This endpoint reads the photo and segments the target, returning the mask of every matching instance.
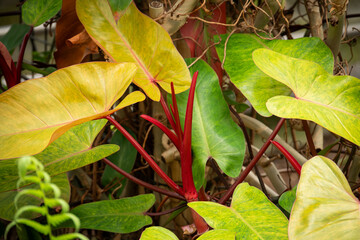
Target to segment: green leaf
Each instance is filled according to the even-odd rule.
[[[120,146],[120,150],[113,154],[108,157],[107,158],[116,165],[123,170],[129,173],[132,169],[134,165],[136,158],[137,154],[137,150],[133,146],[119,131],[115,131],[111,140],[110,143]],[[122,185],[116,192],[116,196],[119,196],[125,187],[128,180],[122,175],[106,164],[106,166],[102,176],[101,181],[102,185],[105,186],[112,182],[116,179],[118,180],[123,179],[118,183]],[[132,136],[136,139],[135,135],[130,129],[126,129]]]
[[[250,186],[246,183],[242,183],[235,189],[231,206],[229,207],[212,202],[194,202],[188,203],[188,206],[194,209],[210,226],[216,230],[227,230],[236,232],[236,239],[247,239],[251,240],[258,239],[288,239],[287,234],[288,220],[278,208],[268,200],[266,196],[258,189]]]
[[[331,51],[320,38],[305,38],[290,40],[264,40],[252,34],[233,34],[230,38],[226,47],[226,58],[224,68],[229,75],[231,80],[235,85],[245,96],[251,103],[257,112],[264,116],[272,116],[266,107],[266,101],[274,96],[281,95],[289,95],[291,92],[289,88],[268,76],[258,69],[252,60],[252,52],[257,49],[262,48],[267,48],[289,56],[313,61],[319,64],[325,68],[327,72],[332,73],[334,63]],[[221,35],[221,43],[215,47],[222,62],[224,56],[224,45],[228,35]]]
[[[28,25],[22,24],[13,24],[10,29],[4,36],[0,37],[0,41],[4,44],[10,53],[12,53],[16,47],[20,45],[22,42],[25,35],[29,32],[30,28]]]
[[[296,185],[294,188],[290,190],[283,193],[280,197],[278,201],[279,205],[285,210],[289,213],[291,213],[291,210],[293,206],[294,200],[295,202],[296,192],[296,187],[297,189]]]
[[[14,203],[15,196],[18,194],[18,190],[13,190],[9,191],[0,193],[0,218],[10,221],[13,220],[14,215],[16,210]],[[70,187],[67,176],[66,174],[62,174],[52,177],[52,183],[56,184],[60,188],[61,192],[61,198],[65,200],[65,201],[69,201],[70,197]],[[26,195],[24,195],[17,201],[18,207],[29,205],[40,205],[41,203],[39,199]],[[36,184],[29,184],[21,189],[39,189],[39,186]],[[22,217],[29,218],[33,218],[38,216],[30,213],[27,213],[20,216]]]
[[[155,227],[150,227],[144,230],[141,236],[140,240],[178,240],[177,236],[173,233],[167,229],[162,227],[157,227],[157,226]]]
[[[321,156],[317,156],[306,162],[302,167],[301,176],[298,184],[295,203],[293,207],[289,225],[289,239],[315,239],[319,240],[326,239],[334,239],[349,240],[358,239],[360,235],[360,201],[354,196],[346,179],[336,164],[329,159]]]
[[[39,153],[60,136],[73,127],[81,123],[106,116],[122,108],[137,102],[144,100],[145,96],[138,91],[130,93],[119,105],[114,108],[112,106],[124,93],[128,87],[136,70],[136,66],[131,63],[120,63],[93,62],[76,65],[61,69],[45,77],[26,81],[13,87],[0,95],[0,148],[0,159],[20,157]]]
[[[266,74],[291,88],[296,97],[282,96],[277,96],[270,99],[266,105],[270,112],[277,116],[284,118],[293,118],[309,120],[313,121],[327,129],[341,136],[360,146],[360,111],[360,103],[359,99],[360,93],[360,79],[350,76],[334,76],[319,65],[314,62],[289,57],[267,49],[259,49],[253,52],[253,58],[256,65]]]
[[[92,144],[95,138],[106,123],[105,119],[102,120],[90,121],[77,126],[71,129],[51,144],[42,152],[34,156],[45,166],[45,171],[51,176],[66,172],[89,164],[97,161],[117,151],[119,147],[115,145],[103,145],[92,148]],[[18,170],[16,162],[16,159],[0,160],[0,192],[16,189],[18,179]]]
[[[114,12],[115,13],[121,12],[121,11],[126,9],[130,4],[133,1],[131,0],[108,0],[110,6],[114,16]]]
[[[106,0],[78,0],[76,3],[76,10],[79,18],[88,33],[93,39],[114,62],[130,62],[134,63],[138,66],[138,70],[133,81],[137,85],[142,88],[147,95],[153,100],[160,101],[160,91],[157,84],[170,93],[170,83],[173,82],[175,87],[176,92],[182,92],[189,88],[191,80],[189,72],[183,59],[174,46],[170,37],[166,31],[158,24],[153,20],[141,13],[132,2],[116,23],[110,8]]]
[[[236,232],[224,229],[219,229],[215,230],[212,230],[205,233],[198,238],[196,239],[199,240],[235,240],[236,234]]]
[[[34,27],[38,26],[46,21],[52,17],[56,14],[61,10],[62,1],[60,0],[27,0],[22,6],[22,18],[24,22],[25,23],[29,25]]]
[[[133,197],[112,200],[108,200],[90,203],[81,205],[71,210],[72,213],[79,217],[81,224],[81,228],[99,230],[120,233],[127,233],[139,230],[141,228],[152,223],[152,219],[148,216],[144,215],[144,212],[148,210],[155,202],[155,196],[152,194],[146,194]]]
[[[193,161],[194,182],[197,188],[201,187],[204,181],[205,167],[206,163],[211,156],[214,159],[222,170],[228,175],[232,177],[237,177],[241,169],[245,152],[245,143],[243,134],[240,128],[235,124],[230,115],[227,104],[222,94],[218,81],[217,75],[208,64],[201,60],[190,68],[191,73],[199,71],[195,93],[193,113],[192,139]],[[179,108],[180,119],[184,122],[188,95],[189,90],[176,96]],[[192,60],[186,60],[189,62]]]

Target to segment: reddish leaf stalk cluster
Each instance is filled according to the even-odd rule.
[[[26,46],[31,34],[33,30],[32,26],[29,31],[25,36],[21,45],[21,46],[16,67],[12,59],[10,59],[10,67],[7,63],[5,58],[5,54],[0,53],[0,67],[3,72],[8,89],[20,83],[21,77],[22,64]],[[6,55],[10,55],[10,52],[9,54],[5,48],[4,51],[6,51]]]
[[[301,166],[293,156],[279,143],[275,141],[271,141],[271,143],[274,145],[281,151],[291,164],[299,175],[301,174]]]

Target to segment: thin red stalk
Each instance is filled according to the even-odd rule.
[[[182,196],[176,193],[158,187],[150,184],[139,179],[133,176],[129,173],[128,173],[117,166],[109,160],[105,158],[101,160],[105,161],[104,162],[116,171],[123,175],[125,177],[137,184],[149,189],[174,198],[182,200],[184,200],[186,199]]]
[[[155,162],[145,150],[118,122],[110,116],[106,116],[105,118],[113,124],[128,140],[143,157],[152,168],[168,185],[170,187],[176,192],[180,194],[180,195],[184,195],[182,188],[181,188],[168,176],[166,174]]]
[[[269,146],[271,142],[276,136],[283,124],[285,120],[283,117],[278,123],[274,130],[265,143],[259,151],[246,168],[240,175],[238,179],[235,182],[228,190],[225,194],[220,200],[218,203],[223,204],[230,198],[233,193],[233,192],[238,185],[243,182],[246,177],[250,172],[264,153]]]
[[[173,109],[172,107],[173,114],[175,121],[177,129],[173,129],[178,132],[177,133],[179,137],[179,139],[183,139],[183,133],[181,127],[177,102],[175,94],[174,85],[172,81],[171,83],[171,89],[172,95],[171,93],[172,99],[172,103]]]
[[[29,31],[25,36],[22,43],[20,50],[18,59],[16,69],[16,84],[20,83],[21,76],[22,64],[25,51],[26,46],[31,34],[33,30],[33,27],[31,27]]]
[[[185,194],[185,198],[189,201],[193,201],[193,200],[197,199],[198,195],[193,181],[192,164],[191,140],[192,126],[193,106],[194,98],[196,83],[198,72],[195,72],[193,76],[188,99],[184,127],[184,133],[182,147],[180,152],[181,156],[181,166],[183,186]]]
[[[284,155],[288,160],[300,176],[301,172],[301,166],[293,156],[279,143],[275,141],[271,141],[271,143],[277,147]]]
[[[165,133],[174,144],[177,148],[178,149],[180,149],[180,146],[178,137],[172,132],[163,124],[159,121],[147,115],[142,114],[141,117],[157,126],[158,127]]]
[[[10,88],[16,85],[16,76],[13,75],[16,74],[16,71],[14,72],[13,73],[6,62],[5,58],[0,54],[0,66],[2,71],[8,88]]]
[[[172,128],[176,131],[176,126],[174,120],[166,103],[162,95],[161,93],[161,95],[160,102],[164,111],[165,114]]]
[[[305,132],[306,136],[310,151],[312,155],[312,156],[316,156],[317,154],[312,137],[308,123],[306,120],[302,120],[303,128]]]

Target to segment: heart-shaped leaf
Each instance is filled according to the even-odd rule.
[[[154,226],[155,227],[150,227],[144,230],[141,236],[140,240],[178,240],[177,236],[166,228]]]
[[[134,165],[136,158],[137,154],[137,150],[133,146],[125,137],[125,136],[116,130],[111,139],[110,143],[120,146],[120,150],[108,157],[107,158],[117,166],[123,170],[129,173],[132,169]],[[117,188],[116,192],[116,196],[119,196],[126,186],[127,180],[124,176],[119,173],[112,168],[106,164],[101,180],[102,185],[105,186],[113,182],[115,179],[119,181],[120,188],[116,187]],[[136,141],[136,136],[130,129],[126,129],[132,136]],[[111,191],[115,189],[115,187],[109,190]]]
[[[183,59],[174,46],[170,37],[164,29],[154,21],[140,12],[132,3],[119,18],[115,20],[107,0],[77,0],[76,10],[79,18],[86,30],[93,39],[114,62],[130,62],[134,63],[138,66],[138,70],[133,81],[137,85],[142,88],[151,99],[156,101],[160,101],[160,91],[157,85],[158,84],[168,92],[171,92],[170,83],[173,82],[177,93],[188,89],[191,81],[189,72]]]
[[[289,239],[315,239],[319,240],[326,239],[334,239],[349,240],[358,239],[360,235],[360,201],[354,196],[348,183],[341,171],[335,163],[329,159],[321,156],[317,156],[312,158],[302,166],[301,176],[298,184],[295,201],[290,218],[289,227]]]
[[[266,101],[274,96],[281,95],[290,95],[291,90],[283,84],[271,78],[258,69],[252,60],[252,53],[255,49],[262,48],[267,48],[289,56],[313,61],[319,64],[325,68],[327,72],[332,73],[334,63],[331,50],[327,47],[321,39],[317,38],[305,38],[290,40],[268,40],[262,39],[252,34],[233,34],[230,38],[226,46],[226,57],[224,67],[226,71],[229,75],[231,80],[235,85],[245,96],[251,103],[258,113],[264,116],[272,116],[266,107]],[[221,60],[223,62],[225,41],[228,35],[221,35],[221,43],[215,47]]]
[[[16,209],[15,205],[14,200],[19,191],[15,190],[10,190],[12,191],[4,192],[0,193],[0,218],[10,221],[13,220],[14,214],[16,213]],[[70,198],[70,185],[68,181],[67,174],[61,174],[56,176],[52,177],[52,183],[57,185],[61,191],[61,198],[68,202]],[[41,204],[40,200],[34,197],[26,195],[24,195],[18,199],[17,203],[19,208],[26,205],[39,205]],[[36,184],[30,184],[21,189],[37,189],[40,187]],[[32,218],[37,216],[33,214],[22,214],[22,217]],[[7,184],[6,182],[2,184]]]
[[[188,203],[188,206],[194,209],[210,226],[216,230],[227,230],[236,232],[236,238],[247,239],[251,240],[254,239],[288,239],[287,234],[288,220],[278,208],[268,200],[266,196],[258,189],[250,186],[246,183],[242,183],[235,189],[232,202],[230,207],[212,202],[194,202]]]
[[[27,0],[22,6],[22,18],[24,22],[25,23],[29,25],[34,27],[38,26],[46,21],[52,17],[60,11],[62,2],[61,0]]]
[[[148,216],[144,214],[155,202],[155,196],[152,194],[146,194],[133,197],[112,200],[108,200],[95,202],[81,205],[71,210],[72,213],[79,217],[81,224],[81,228],[99,230],[120,233],[127,233],[132,232],[152,223],[152,219]]]
[[[107,121],[103,118],[102,120],[90,121],[74,127],[61,136],[47,147],[44,151],[34,156],[44,165],[46,171],[51,177],[74,169],[79,168],[97,161],[117,151],[119,147],[115,145],[103,145],[92,148],[92,144],[95,138],[104,126]],[[8,159],[0,161],[0,192],[12,190],[17,188],[18,174],[18,169],[16,159]]]
[[[318,124],[360,146],[360,111],[360,103],[359,99],[360,95],[360,79],[350,76],[334,76],[330,74],[323,68],[314,62],[289,57],[267,49],[259,49],[253,52],[253,58],[256,65],[266,74],[291,88],[296,97],[284,96],[277,96],[270,99],[266,105],[270,112],[275,115],[284,118],[294,118],[314,121]]]
[[[213,69],[206,63],[202,59],[193,65],[190,69],[192,75],[195,71],[199,71],[195,93],[193,113],[192,134],[193,168],[195,187],[199,188],[203,184],[205,171],[205,167],[206,163],[210,157],[214,159],[222,170],[228,175],[232,177],[237,177],[241,169],[245,152],[245,143],[243,134],[241,129],[235,124],[230,115],[226,101],[225,101],[220,88],[217,76]],[[188,96],[188,91],[187,91],[176,96],[179,109],[180,119],[184,122]],[[186,60],[190,62],[193,60]]]
[[[143,100],[145,97],[142,93],[137,91],[130,94],[118,105],[111,110],[112,105],[121,97],[129,85],[136,70],[136,66],[131,63],[124,63],[120,64],[114,63],[99,62],[97,63],[87,63],[68,67],[57,71],[43,78],[30,80],[18,85],[5,92],[0,95],[0,147],[0,159],[17,157],[36,154],[43,150],[48,144],[52,142],[72,127],[81,123],[106,116],[124,107]]]

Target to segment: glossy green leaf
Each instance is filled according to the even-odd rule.
[[[29,32],[30,28],[28,25],[22,24],[13,24],[10,29],[4,36],[0,37],[0,41],[4,44],[10,53],[12,53],[16,47],[20,45],[22,42],[25,35]]]
[[[189,72],[183,59],[174,46],[170,37],[164,29],[154,21],[140,12],[133,3],[131,4],[116,23],[110,8],[106,0],[78,0],[76,3],[76,10],[79,18],[86,30],[93,39],[114,62],[130,62],[134,63],[138,66],[138,70],[133,81],[137,85],[142,88],[147,95],[153,100],[159,101],[160,97],[160,91],[157,84],[170,93],[170,82],[174,83],[176,92],[181,92],[189,88],[191,80]]]
[[[133,146],[119,131],[115,131],[110,142],[111,144],[115,144],[120,146],[120,150],[113,154],[108,157],[107,158],[116,165],[123,170],[129,173],[132,169],[134,165],[136,158],[137,154],[137,150]],[[116,196],[119,196],[125,187],[128,180],[122,175],[106,164],[101,180],[102,185],[105,186],[111,183],[116,179],[117,181],[122,180],[118,183],[122,186],[116,191]],[[135,140],[136,138],[135,134],[129,129],[125,129],[130,133]],[[115,187],[109,190],[113,191]],[[119,186],[117,184],[116,188]]]
[[[110,6],[113,13],[117,13],[122,11],[126,9],[130,4],[133,1],[131,0],[108,0]]]
[[[287,234],[288,220],[278,208],[268,200],[266,196],[258,189],[250,186],[246,183],[242,183],[235,189],[231,206],[229,207],[212,202],[194,202],[188,203],[188,206],[192,208],[201,216],[202,216],[209,225],[216,230],[227,230],[236,232],[236,239],[247,239],[251,240],[258,239],[272,239],[276,240],[283,239],[288,239]]]
[[[60,0],[27,0],[22,6],[22,18],[24,22],[25,23],[29,25],[34,27],[38,26],[46,21],[52,17],[56,14],[61,10],[62,1]]]
[[[212,157],[226,174],[232,177],[237,177],[241,170],[245,152],[245,143],[242,131],[234,122],[231,117],[227,104],[222,94],[216,74],[208,64],[201,60],[190,68],[191,73],[199,71],[195,93],[193,113],[192,141],[193,159],[193,169],[195,185],[198,189],[204,182],[205,166],[209,158]],[[184,122],[188,95],[187,91],[176,96],[179,108],[180,118]]]
[[[270,112],[275,115],[284,118],[293,118],[310,120],[339,135],[360,146],[360,103],[359,99],[360,95],[360,79],[350,76],[334,76],[330,74],[323,68],[314,62],[289,57],[267,49],[259,49],[253,52],[253,58],[255,63],[263,72],[292,89],[296,97],[284,96],[277,96],[270,99],[266,105]]]
[[[177,236],[169,230],[165,228],[161,227],[153,226],[154,227],[150,227],[144,230],[141,236],[140,240],[178,240]]]
[[[69,129],[81,123],[106,116],[124,107],[143,100],[145,97],[142,93],[137,91],[130,94],[118,105],[114,108],[110,108],[123,94],[129,85],[136,70],[136,66],[131,63],[119,63],[94,62],[76,65],[61,69],[45,77],[26,81],[13,87],[0,95],[0,147],[0,159],[20,157],[26,155],[32,155],[38,153],[44,149],[47,145],[55,140]]]
[[[9,191],[0,193],[0,218],[10,221],[13,220],[14,215],[16,211],[14,201],[15,197],[19,192],[16,190]],[[61,198],[68,202],[70,198],[70,185],[66,174],[61,174],[56,176],[52,177],[52,183],[56,184],[60,188],[61,192]],[[26,205],[40,205],[40,200],[34,197],[26,195],[23,195],[17,202],[19,208]],[[40,187],[36,184],[29,184],[21,189],[37,189]],[[20,216],[27,218],[32,218],[37,216],[33,214],[27,213]]]
[[[152,194],[146,194],[133,197],[112,200],[108,200],[95,202],[81,205],[71,210],[71,213],[75,214],[81,220],[81,228],[99,230],[120,233],[127,233],[139,230],[141,228],[152,223],[152,219],[144,214],[155,202],[155,196]]]
[[[350,240],[359,239],[360,233],[360,202],[353,194],[349,185],[346,179],[336,164],[329,159],[321,156],[318,156],[311,159],[303,165],[300,180],[298,184],[295,203],[293,207],[289,225],[289,239],[311,239],[322,240],[333,239]]]
[[[296,192],[296,187],[297,189],[296,185],[294,188],[290,190],[283,193],[280,197],[278,201],[279,205],[285,210],[289,213],[291,213],[291,210],[293,206],[294,200],[295,202]]]
[[[257,49],[262,48],[267,48],[289,56],[313,61],[319,64],[325,68],[327,72],[332,73],[333,65],[333,57],[330,49],[318,38],[305,38],[290,40],[268,40],[262,39],[252,34],[233,34],[230,38],[226,47],[226,58],[224,68],[229,75],[231,80],[235,85],[245,96],[251,103],[257,112],[264,116],[272,116],[266,107],[266,101],[272,97],[279,95],[290,95],[291,91],[289,88],[268,76],[258,69],[252,60],[252,52]],[[228,35],[221,35],[221,43],[216,45],[217,53],[222,61],[224,57],[224,45]]]
[[[90,164],[110,155],[117,151],[119,147],[115,145],[102,145],[92,148],[92,144],[95,138],[106,123],[105,119],[102,120],[90,121],[74,127],[64,134],[51,144],[42,152],[34,156],[44,165],[46,173],[52,176],[72,170]],[[16,159],[0,160],[0,192],[16,189],[18,179],[18,169]]]
[[[198,238],[196,239],[199,240],[235,240],[236,234],[236,232],[230,230],[222,229],[218,229],[216,230],[212,230],[205,233]]]

